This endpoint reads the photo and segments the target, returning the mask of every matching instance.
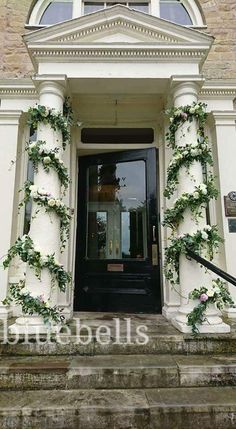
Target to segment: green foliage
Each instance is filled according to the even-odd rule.
[[[23,201],[20,205],[21,206],[26,203],[32,198],[40,207],[44,207],[47,213],[55,213],[60,219],[60,230],[61,250],[65,247],[67,239],[69,238],[70,226],[71,217],[70,213],[70,209],[59,199],[55,199],[50,193],[45,191],[43,188],[39,188],[30,182],[26,182],[24,186],[24,190],[25,194]]]
[[[70,116],[64,117],[62,113],[58,112],[54,109],[38,104],[34,107],[30,108],[28,112],[29,114],[28,125],[36,130],[40,123],[46,124],[50,124],[51,128],[55,131],[60,131],[62,134],[62,139],[63,149],[65,149],[67,144],[71,142],[71,137],[69,128],[71,124],[70,121],[71,120]]]
[[[180,108],[176,108],[174,107],[166,111],[166,114],[169,116],[170,120],[169,132],[166,135],[167,141],[169,146],[173,148],[175,147],[175,134],[178,129],[181,125],[187,121],[190,123],[197,119],[198,125],[198,133],[199,137],[204,136],[204,126],[206,121],[207,115],[205,110],[207,105],[203,103],[195,103],[195,102],[191,105],[187,105]]]
[[[234,303],[228,290],[225,282],[224,282],[218,278],[212,281],[212,287],[208,288],[204,286],[199,289],[194,289],[189,295],[189,299],[199,299],[199,304],[195,306],[193,310],[188,314],[188,325],[191,326],[193,334],[197,334],[199,331],[199,325],[200,325],[207,320],[206,311],[210,304],[215,304],[218,309],[221,310],[223,309],[225,305],[233,305]]]
[[[27,262],[30,267],[34,269],[35,275],[39,280],[41,277],[41,273],[42,269],[47,268],[52,276],[52,284],[58,284],[60,291],[65,292],[67,286],[71,281],[71,275],[65,271],[63,265],[56,261],[54,255],[42,255],[41,249],[35,247],[32,239],[28,235],[24,235],[22,238],[18,238],[13,246],[9,250],[6,257],[3,262],[4,269],[8,267],[15,256],[18,255],[23,262]]]
[[[64,322],[64,317],[61,313],[62,310],[58,310],[56,306],[50,307],[48,301],[44,301],[43,295],[33,298],[28,291],[24,291],[25,285],[25,281],[21,281],[20,283],[16,284],[10,284],[8,296],[3,302],[4,305],[9,305],[13,302],[21,306],[23,314],[30,315],[37,314],[43,317],[44,323],[50,326],[51,322],[60,323]]]
[[[170,238],[170,244],[165,250],[165,275],[172,285],[179,283],[179,260],[180,254],[187,254],[187,250],[189,249],[200,255],[203,250],[208,253],[207,254],[210,260],[212,260],[214,253],[218,248],[220,243],[223,241],[219,235],[217,230],[217,226],[211,226],[207,225],[201,230],[197,230],[196,234],[185,234],[181,236],[175,237]]]
[[[173,156],[169,164],[167,171],[167,185],[163,195],[169,199],[173,194],[177,187],[178,183],[178,177],[180,169],[183,167],[185,167],[187,171],[191,165],[194,161],[198,161],[203,165],[207,164],[211,166],[213,165],[213,161],[211,151],[208,145],[208,140],[206,136],[199,141],[185,146],[176,146],[174,149]]]
[[[60,181],[62,186],[67,190],[70,180],[67,169],[65,166],[59,155],[60,150],[58,147],[50,150],[45,147],[46,143],[45,141],[36,141],[38,142],[33,142],[26,146],[26,151],[28,152],[29,160],[31,160],[33,164],[34,171],[38,172],[38,165],[41,164],[47,173],[52,169],[57,172]]]
[[[200,217],[202,217],[202,211],[207,205],[212,198],[216,199],[218,195],[218,191],[214,184],[214,178],[211,176],[208,181],[196,187],[194,193],[184,193],[174,202],[173,207],[165,210],[163,225],[167,226],[173,229],[177,229],[180,223],[184,218],[184,213],[186,209],[190,209],[196,222],[197,222]]]

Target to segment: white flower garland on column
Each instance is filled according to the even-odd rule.
[[[14,257],[18,255],[23,262],[27,262],[29,266],[33,269],[36,277],[40,278],[42,269],[48,269],[51,275],[52,286],[57,284],[60,291],[65,292],[66,288],[71,283],[71,274],[65,271],[63,265],[58,262],[53,255],[43,255],[41,249],[36,248],[32,240],[29,235],[25,235],[17,239],[15,243],[9,250],[7,256],[3,262],[4,269],[9,266]],[[8,306],[12,301],[21,306],[23,314],[37,314],[43,317],[45,323],[49,324],[52,322],[59,323],[64,320],[64,316],[60,313],[63,311],[56,306],[50,306],[48,301],[44,301],[44,297],[41,295],[34,296],[24,289],[26,281],[22,280],[17,284],[11,284],[7,298],[2,302]],[[20,205],[20,207],[32,199],[47,212],[54,212],[60,219],[60,225],[61,250],[62,251],[69,236],[70,220],[71,220],[70,209],[59,199],[48,193],[46,189],[36,187],[33,183],[26,181],[24,187],[24,198]],[[64,103],[63,114],[45,106],[39,105],[29,109],[29,114],[28,125],[36,130],[39,123],[49,124],[55,130],[61,131],[62,135],[62,145],[64,150],[71,139],[70,132],[70,128],[72,124],[72,111],[67,98]],[[62,161],[59,157],[60,147],[49,150],[44,147],[47,142],[38,141],[37,142],[29,143],[26,148],[29,158],[32,162],[34,171],[37,171],[40,162],[48,173],[52,167],[57,173],[65,192],[70,181],[67,169]]]
[[[215,252],[218,248],[222,240],[218,233],[217,226],[205,225],[203,229],[199,229],[193,234],[188,233],[181,235],[177,235],[177,229],[184,217],[185,210],[189,208],[195,221],[202,215],[202,211],[207,205],[212,198],[217,198],[218,192],[214,184],[214,178],[210,173],[203,183],[195,187],[194,193],[183,193],[179,198],[174,201],[173,206],[165,211],[163,224],[172,229],[169,246],[165,249],[165,276],[173,286],[179,284],[179,262],[180,254],[187,254],[187,249],[190,249],[199,255],[203,250],[207,252],[209,259],[212,260]],[[173,157],[169,164],[167,171],[167,184],[164,194],[169,200],[177,188],[180,168],[183,166],[188,169],[194,161],[198,161],[203,165],[213,166],[213,160],[211,150],[208,143],[208,139],[204,132],[204,128],[207,116],[206,111],[206,105],[202,103],[195,103],[179,108],[168,109],[166,112],[170,119],[170,124],[167,136],[168,146],[173,149]],[[205,313],[209,304],[215,303],[219,309],[223,308],[224,304],[234,304],[224,282],[219,279],[213,281],[211,290],[204,286],[191,292],[189,296],[190,299],[198,299],[198,303],[193,310],[188,316],[188,323],[192,328],[193,333],[197,333],[199,324],[203,323],[206,319]],[[190,123],[196,118],[198,125],[198,140],[185,146],[177,146],[175,140],[175,134],[178,128],[187,121]]]

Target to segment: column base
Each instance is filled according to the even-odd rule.
[[[223,314],[226,318],[231,319],[236,319],[236,308],[231,307],[227,307],[229,308],[225,308],[223,311]]]
[[[223,322],[221,314],[214,304],[210,304],[205,313],[207,319],[202,324],[198,326],[199,333],[207,334],[210,333],[212,334],[230,333],[231,329],[229,325]],[[193,310],[193,307],[190,302],[187,306],[181,307],[175,317],[172,318],[171,322],[175,328],[177,328],[180,332],[185,333],[192,333],[192,328],[188,324],[188,317],[189,312]]]
[[[58,330],[58,325],[48,326],[46,325],[41,317],[37,316],[29,316],[27,317],[20,317],[16,319],[15,323],[9,326],[9,333],[14,335],[34,335],[47,334],[50,332],[57,332]]]
[[[12,317],[13,314],[11,309],[10,308],[6,306],[0,305],[0,323],[2,319],[3,321],[4,319],[4,321]]]
[[[162,314],[167,320],[171,320],[177,313],[180,307],[180,305],[171,305],[165,304],[162,308]]]
[[[198,329],[200,334],[215,334],[230,333],[231,329],[229,325],[223,322],[220,322],[222,323],[216,325],[204,324],[198,326]],[[173,318],[171,321],[174,327],[183,333],[192,333],[192,331],[191,327],[186,324],[188,323],[182,323],[178,321]]]

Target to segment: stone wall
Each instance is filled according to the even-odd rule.
[[[207,32],[215,37],[215,41],[204,67],[203,71],[208,79],[216,79],[223,78],[228,79],[232,78],[236,79],[236,0],[198,0],[203,12],[206,23],[208,27]],[[0,78],[12,78],[29,76],[34,72],[27,52],[21,37],[26,31],[24,27],[30,9],[32,5],[32,0],[0,0]]]

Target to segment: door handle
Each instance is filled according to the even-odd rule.
[[[113,249],[113,242],[111,239],[109,242],[109,254],[112,255]]]
[[[154,224],[152,227],[152,241],[155,242],[156,242],[156,227]]]
[[[119,243],[117,239],[116,242],[116,246],[115,250],[116,252],[116,256],[118,256],[119,252]]]

